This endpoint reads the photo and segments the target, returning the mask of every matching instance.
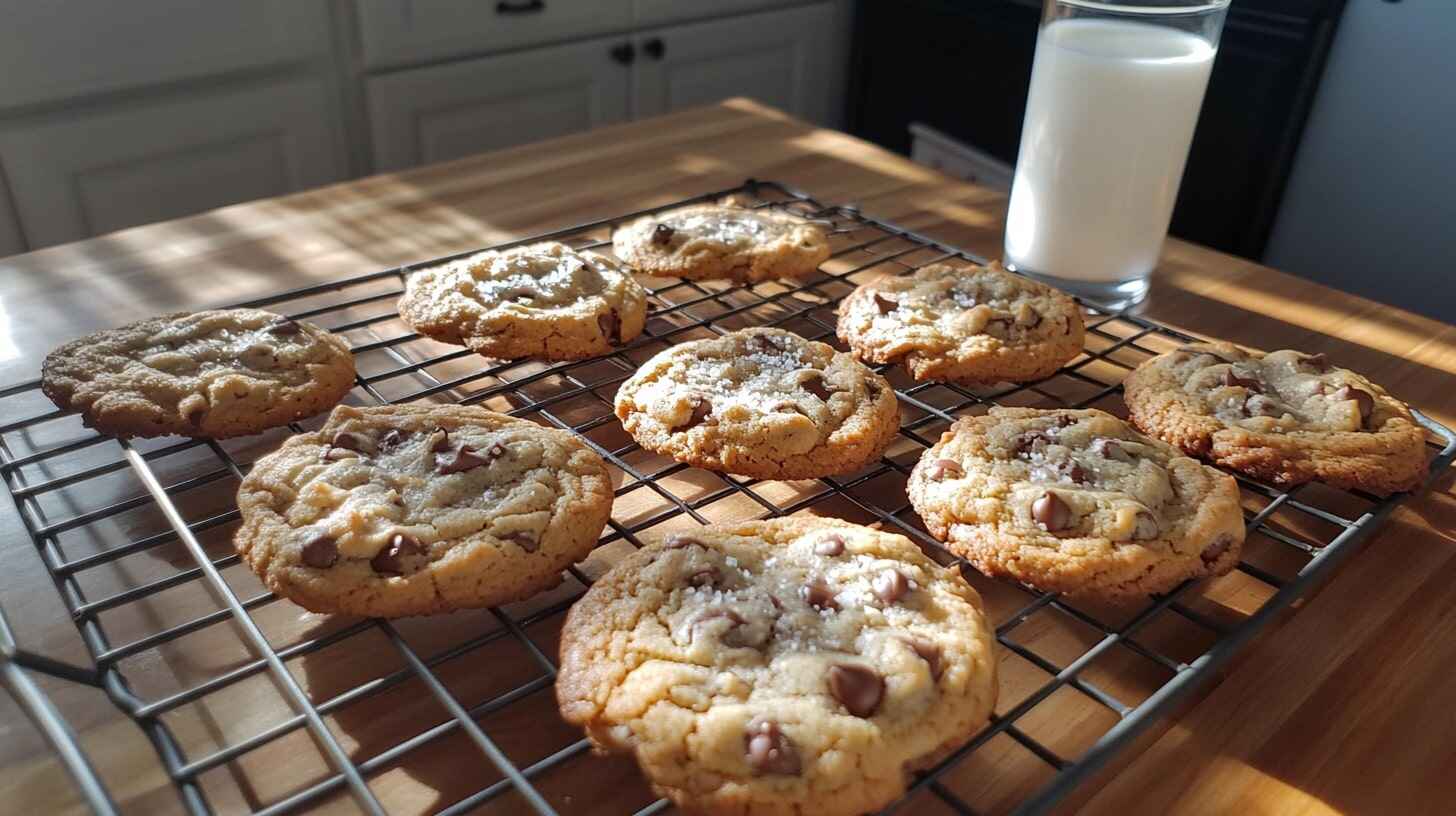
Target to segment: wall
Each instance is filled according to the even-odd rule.
[[[1264,262],[1327,284],[1456,323],[1456,3],[1451,0],[1350,0],[1340,26]]]

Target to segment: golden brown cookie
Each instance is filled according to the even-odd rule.
[[[1118,418],[1099,410],[1043,410],[1024,408],[992,408],[986,416],[960,418],[922,458],[912,472],[906,492],[931,533],[985,574],[1012,578],[1042,590],[1114,600],[1135,600],[1170,590],[1187,579],[1228,573],[1237,563],[1245,534],[1238,488],[1233,478],[1180,453],[1171,446],[1139,434]]]
[[[1143,362],[1123,383],[1131,420],[1139,428],[1188,452],[1271,483],[1288,486],[1316,479],[1343,488],[1357,488],[1381,495],[1416,488],[1426,475],[1425,434],[1405,404],[1359,374],[1332,365],[1324,355],[1288,350],[1269,352],[1246,351],[1228,343],[1189,345]]]
[[[930,765],[983,728],[994,705],[997,687],[994,636],[977,594],[954,569],[937,566],[904,537],[830,519],[799,517],[710,526],[668,538],[632,554],[597,582],[571,610],[563,630],[557,696],[564,719],[582,726],[598,749],[633,753],[654,788],[687,812],[703,814],[848,816],[878,810],[904,792],[910,771]]]
[[[321,328],[258,309],[229,309],[164,315],[88,335],[61,346],[46,356],[42,368],[42,390],[61,410],[79,410],[86,425],[122,437],[151,437],[172,434],[202,438],[223,438],[251,434],[320,413],[336,405],[355,384],[354,360],[345,341]]]
[[[826,231],[820,224],[784,211],[766,208],[748,209],[728,200],[724,203],[690,206],[643,218],[614,232],[613,241],[615,255],[647,274],[695,279],[729,279],[741,282],[755,282],[769,279],[802,277],[815,271],[830,255]]]
[[[338,407],[319,431],[296,435],[254,465],[237,492],[242,523],[234,539],[239,553],[273,591],[313,611],[392,617],[496,605],[524,598],[558,583],[563,569],[588,555],[608,519],[613,495],[606,463],[572,434],[476,407],[447,405],[406,405],[366,408]]]
[[[1030,279],[1005,271],[998,262],[986,267],[931,264],[905,276],[883,278],[861,285],[840,303],[837,334],[861,359],[871,363],[902,363],[915,379],[975,383],[1006,381],[1020,382],[1048,377],[1081,351],[1085,329],[1080,310],[1072,297]]]

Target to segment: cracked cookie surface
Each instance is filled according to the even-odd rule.
[[[720,337],[678,344],[652,357],[618,390],[614,408],[625,429],[645,448],[695,466],[757,478],[802,479],[852,472],[875,460],[895,436],[899,426],[898,402],[888,382],[847,354],[781,329],[751,328]]]
[[[320,413],[338,403],[354,385],[354,360],[344,340],[314,325],[256,309],[226,309],[164,315],[87,335],[51,351],[42,364],[42,390],[60,409],[80,411],[86,425],[116,436],[151,437],[172,434],[201,438],[222,438],[251,434]]]
[[[466,346],[485,356],[506,359],[528,356],[548,360],[571,360],[603,354],[641,334],[646,317],[646,293],[626,269],[612,259],[595,253],[575,250],[556,242],[543,242],[500,251],[488,251],[412,273],[399,304],[400,316],[416,331],[437,340]]]
[[[746,208],[731,202],[690,206],[639,219],[615,232],[612,243],[616,255],[646,274],[697,279],[728,279],[743,282],[802,277],[815,271],[830,255],[826,231],[817,223],[782,210]]]
[[[1358,373],[1332,365],[1325,355],[1283,350],[1266,353],[1244,350],[1227,343],[1188,345],[1143,362],[1123,383],[1131,420],[1139,428],[1188,452],[1271,483],[1287,486],[1317,479],[1342,488],[1356,488],[1383,495],[1417,487],[1426,475],[1425,434],[1406,405]]]
[[[391,617],[495,605],[528,597],[559,582],[561,570],[588,555],[608,519],[613,495],[606,463],[571,434],[475,407],[447,405],[408,405],[366,408],[338,407],[319,431],[297,435],[255,464],[237,491],[242,523],[234,539],[238,551],[271,590],[313,611]]]
[[[902,536],[830,519],[795,517],[712,526],[669,536],[629,556],[602,578],[572,607],[563,630],[557,696],[564,719],[582,726],[598,749],[633,753],[655,789],[688,812],[712,814],[856,814],[877,810],[904,792],[909,772],[932,764],[983,728],[997,696],[994,637],[977,594],[953,568],[939,567]]]
[[[1226,574],[1237,564],[1245,533],[1238,488],[1234,478],[1187,456],[1166,443],[1141,435],[1120,419],[1101,411],[992,408],[986,416],[960,418],[914,467],[907,488],[910,500],[932,534],[987,575],[1012,578],[1042,590],[1114,600],[1134,600],[1170,590],[1186,579]]]
[[[1085,331],[1081,313],[1073,298],[1040,283],[1005,271],[998,262],[986,267],[931,264],[905,276],[883,278],[861,285],[840,303],[837,333],[863,360],[873,363],[902,363],[916,379],[973,383],[1032,380],[1048,376],[1081,351]]]

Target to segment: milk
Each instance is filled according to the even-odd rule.
[[[1122,281],[1147,275],[1156,264],[1168,225],[1216,48],[1198,36],[1164,27],[1122,21],[1065,19],[1042,26],[1039,36],[1008,216],[1005,249],[1008,262],[1025,271],[1082,281]]]

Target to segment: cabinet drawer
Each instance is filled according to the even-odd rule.
[[[177,217],[241,201],[273,196],[339,180],[345,176],[332,93],[322,80],[301,79],[194,97],[176,98],[114,110],[85,112],[0,128],[0,161],[6,169],[18,215],[32,249],[142,224]]]
[[[566,134],[627,119],[630,67],[612,58],[613,49],[626,47],[627,37],[603,39],[397,72],[368,79],[367,87],[376,171],[392,171]]]
[[[626,30],[631,26],[631,0],[356,0],[365,64],[369,69],[421,63],[444,57],[472,54]]]
[[[635,0],[636,22],[640,25],[655,25],[670,22],[678,22],[711,17],[725,16],[739,13],[794,5],[796,0]]]
[[[0,54],[4,55],[4,70],[0,72],[0,106],[22,105],[285,62],[327,53],[330,41],[326,4],[291,0],[258,0],[242,3],[199,3],[194,0],[127,0],[123,2],[96,2],[92,0],[47,0],[7,4],[0,32]]]

